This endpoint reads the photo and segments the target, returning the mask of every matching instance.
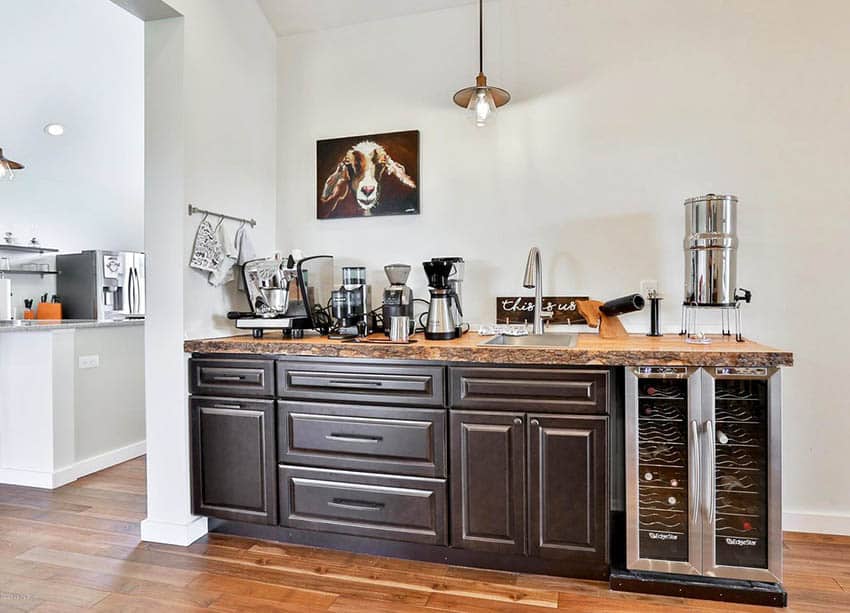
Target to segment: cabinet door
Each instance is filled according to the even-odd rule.
[[[226,519],[273,525],[277,520],[277,502],[275,482],[274,402],[223,398],[193,397],[190,401],[192,420],[192,447],[193,511],[198,514]]]
[[[606,563],[608,558],[607,417],[573,417],[530,414],[529,419],[529,555],[533,557],[577,560],[584,560],[588,563]]]
[[[525,553],[525,437],[524,417],[522,413],[452,411],[450,427],[452,546],[460,548],[491,552],[521,554]]]

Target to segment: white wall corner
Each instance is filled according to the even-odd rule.
[[[208,522],[207,517],[199,516],[193,516],[185,523],[177,523],[160,521],[148,518],[141,522],[141,541],[152,542],[182,546],[187,546],[208,533]]]
[[[785,531],[842,535],[850,536],[850,515],[843,514],[815,513],[783,512],[783,530]]]

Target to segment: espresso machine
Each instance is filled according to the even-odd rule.
[[[371,313],[371,295],[370,286],[366,284],[366,267],[342,267],[342,286],[331,293],[331,315],[333,322],[330,338],[350,338],[360,336],[365,338],[371,331],[370,321]]]
[[[265,330],[281,330],[285,338],[301,338],[305,330],[313,329],[326,333],[329,326],[324,309],[329,300],[333,284],[333,256],[325,255],[309,257],[297,260],[291,254],[286,260],[279,258],[265,258],[248,261],[243,267],[243,277],[250,308],[247,312],[228,312],[228,319],[234,320],[237,329],[250,329],[255,338],[262,338]]]
[[[451,279],[454,269],[454,263],[448,258],[435,258],[430,261],[422,262],[428,281],[431,298],[425,326],[425,338],[431,340],[450,340],[460,337],[463,332],[462,321],[463,314],[459,299],[452,285]]]
[[[385,334],[389,336],[390,324],[393,316],[407,316],[411,322],[411,328],[414,324],[414,301],[412,289],[406,285],[412,267],[405,264],[391,264],[383,267],[390,284],[383,292],[382,318]]]

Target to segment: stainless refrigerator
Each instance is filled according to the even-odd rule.
[[[626,369],[626,459],[627,565],[628,569],[780,583],[782,578],[780,373],[777,368],[729,367],[687,368],[683,367],[649,366]]]
[[[87,319],[108,320],[134,318],[145,318],[145,254],[136,252],[90,250],[75,254],[58,255],[56,261],[58,274],[57,291],[63,306],[63,319]]]

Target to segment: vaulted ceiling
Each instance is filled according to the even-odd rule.
[[[476,0],[258,0],[269,21],[280,36],[303,32],[332,28],[455,7],[474,3]]]

